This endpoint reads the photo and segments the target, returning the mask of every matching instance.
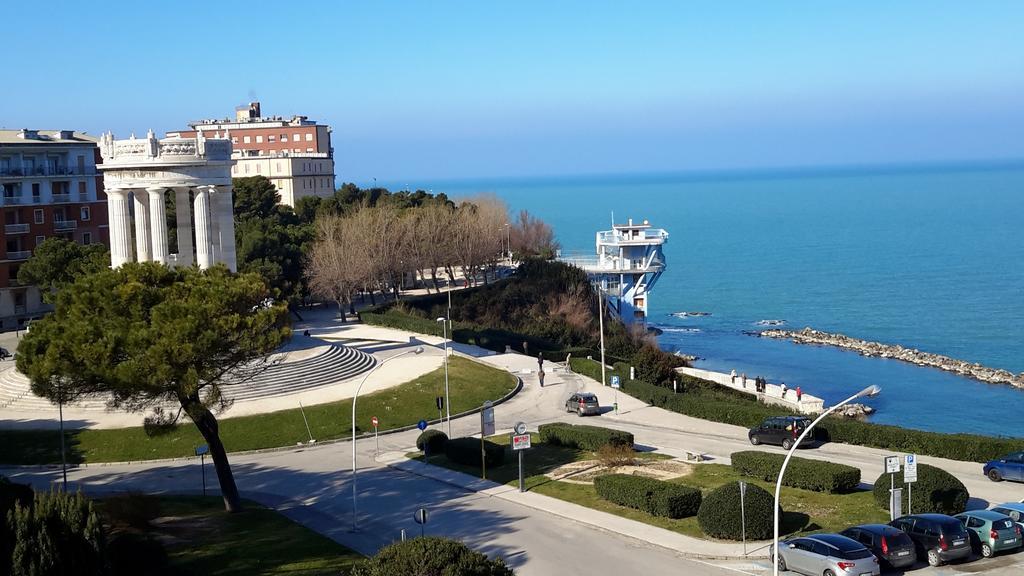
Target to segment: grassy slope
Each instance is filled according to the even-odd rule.
[[[537,436],[533,434],[533,448],[527,451],[524,462],[526,488],[532,491],[695,537],[704,538],[695,517],[676,519],[661,518],[608,502],[600,498],[592,486],[551,480],[543,474],[568,462],[596,458],[594,453],[541,444]],[[840,530],[855,524],[887,521],[888,515],[875,504],[870,491],[841,495],[829,494],[784,487],[780,501],[785,512],[782,528],[785,533],[804,533]],[[692,474],[672,481],[685,485],[699,488],[705,493],[723,484],[740,478],[729,466],[716,464],[701,464],[695,466]],[[518,486],[518,465],[515,457],[509,452],[504,465],[487,470],[489,480]],[[445,457],[431,457],[429,463],[478,476],[480,469],[451,463]],[[756,484],[774,494],[774,484],[745,478],[748,483]],[[508,444],[508,437],[500,436],[491,439],[496,442]],[[654,454],[641,454],[640,457],[660,457]]]
[[[243,513],[227,514],[219,497],[160,497],[160,516],[184,519],[176,524],[152,527],[144,531],[172,543],[166,545],[171,564],[189,574],[217,576],[266,575],[313,576],[347,574],[348,568],[362,559],[361,555],[270,510],[248,501]]]
[[[187,419],[172,433],[148,438],[141,427],[118,429],[68,431],[67,436],[70,462],[102,462],[167,458],[193,455],[194,447],[205,442]],[[408,383],[386,390],[359,397],[356,429],[361,432],[372,431],[371,416],[379,417],[381,431],[413,424],[420,420],[437,418],[435,397],[444,393],[444,371],[443,366]],[[220,420],[221,436],[229,452],[291,445],[309,440],[299,408],[264,414]],[[515,387],[516,379],[506,372],[465,358],[453,357],[449,364],[449,386],[452,414],[480,406],[483,401],[499,399]],[[35,430],[23,431],[0,430],[0,464],[34,464],[59,463],[59,435],[54,431]],[[319,441],[351,435],[351,399],[337,402],[304,407],[313,437]]]

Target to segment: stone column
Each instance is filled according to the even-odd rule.
[[[237,272],[235,238],[233,219],[233,186],[218,186],[218,191],[215,196],[219,204],[217,212],[220,251],[218,255],[219,261],[224,263],[231,272]]]
[[[165,187],[153,187],[145,189],[149,195],[149,215],[151,231],[152,259],[156,262],[168,265],[168,242],[166,222]]]
[[[107,197],[111,260],[111,268],[117,268],[126,263],[133,261],[131,244],[130,217],[127,198],[128,190],[122,189],[105,189]]]
[[[152,260],[152,241],[150,229],[149,206],[149,201],[148,194],[141,189],[133,189],[135,215],[136,262],[147,262]]]
[[[196,188],[194,202],[197,262],[201,269],[208,269],[213,263],[212,242],[210,224],[210,190],[213,186],[200,186]]]
[[[186,187],[174,188],[175,194],[176,227],[177,237],[177,265],[182,266],[191,266],[194,260],[193,253],[191,207],[189,195],[190,189]]]
[[[219,194],[216,189],[216,186],[210,185],[208,187],[210,194],[210,213],[209,211],[210,219],[209,220],[212,255],[211,265],[217,263],[222,262],[220,240],[220,226],[221,220],[219,214],[221,207],[219,199]]]

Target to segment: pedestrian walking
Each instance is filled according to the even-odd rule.
[[[780,385],[781,391],[781,396],[784,400],[785,399],[787,391],[787,387],[785,383],[781,381]]]
[[[734,368],[730,373],[731,383],[733,384],[735,383],[736,375],[736,371]]]
[[[543,352],[538,353],[538,366],[540,371],[543,371],[543,367],[544,361],[543,356]]]
[[[796,389],[796,394],[797,402],[800,403],[802,399],[802,390],[800,386],[799,385]]]
[[[742,372],[741,377],[741,384],[743,389],[745,389],[746,388],[747,378],[746,374]]]
[[[545,372],[541,369],[538,373],[538,377],[540,385],[540,387],[544,388],[544,384]]]
[[[528,343],[527,341],[523,341],[522,346],[524,355],[528,355],[529,354],[528,349]]]

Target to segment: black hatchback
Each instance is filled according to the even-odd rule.
[[[955,518],[941,514],[920,514],[903,516],[891,522],[890,525],[903,531],[913,540],[918,556],[924,557],[932,567],[951,561],[969,558],[972,551],[969,535],[961,522]]]
[[[748,437],[751,444],[756,445],[763,443],[781,445],[784,449],[789,450],[803,432],[813,422],[809,418],[797,416],[782,416],[769,418],[756,427],[749,430]],[[804,446],[814,439],[810,436],[804,440]]]
[[[916,552],[914,543],[910,537],[902,531],[889,525],[879,524],[866,524],[849,528],[841,532],[841,534],[862,544],[872,552],[880,561],[893,568],[904,568],[913,565],[916,561]]]

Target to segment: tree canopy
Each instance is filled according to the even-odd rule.
[[[63,238],[52,237],[45,240],[34,249],[32,257],[18,269],[18,283],[39,286],[44,301],[52,303],[56,291],[71,283],[78,277],[101,270],[109,266],[110,262],[109,250],[102,244],[81,245]]]
[[[81,277],[58,293],[54,312],[36,323],[20,344],[16,367],[30,378],[33,392],[54,401],[71,401],[83,395],[98,393],[109,394],[111,406],[135,410],[153,408],[155,415],[148,420],[161,424],[174,423],[182,411],[193,421],[209,445],[228,510],[239,509],[239,500],[213,411],[229,407],[231,400],[222,393],[222,384],[250,378],[266,366],[268,356],[289,337],[286,305],[272,301],[270,292],[258,274],[232,274],[221,265],[204,271],[194,268],[171,268],[155,263],[132,263]],[[176,414],[165,414],[162,409],[170,404],[179,408]]]

